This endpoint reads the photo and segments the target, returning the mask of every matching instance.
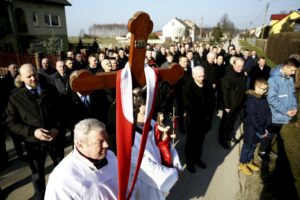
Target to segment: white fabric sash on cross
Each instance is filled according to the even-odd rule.
[[[121,84],[120,82],[121,89],[122,107],[125,117],[129,122],[133,123],[133,106],[132,81],[132,77],[130,69],[128,62],[121,73]],[[146,64],[145,64],[144,68],[145,76],[146,76],[147,94],[146,104],[145,117],[144,122],[147,122],[146,121],[149,116],[152,106],[155,92],[156,76],[156,75],[153,69]]]

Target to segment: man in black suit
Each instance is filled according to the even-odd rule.
[[[72,124],[74,125],[80,121],[86,118],[95,118],[102,122],[106,124],[107,123],[108,113],[109,105],[110,107],[109,101],[107,98],[105,90],[98,90],[96,91],[91,92],[93,93],[87,95],[72,91],[71,94],[71,102],[70,104],[71,108]]]
[[[252,69],[249,74],[250,82],[250,89],[254,89],[254,83],[256,79],[261,79],[268,80],[270,75],[271,68],[270,67],[266,65],[266,59],[264,57],[260,57],[258,60],[258,64],[252,68]]]
[[[211,83],[204,79],[205,75],[204,68],[200,66],[197,66],[192,69],[192,78],[184,85],[183,90],[183,97],[185,109],[186,117],[186,122],[187,138],[185,147],[185,151],[187,168],[191,173],[195,172],[194,164],[197,164],[201,168],[205,169],[206,165],[201,159],[203,143],[207,132],[211,129],[211,124],[215,106],[215,101],[214,90]]]
[[[26,145],[26,149],[28,153],[29,164],[32,171],[32,181],[34,188],[34,199],[43,199],[45,191],[45,181],[44,166],[48,151],[50,155],[55,165],[56,165],[63,159],[64,153],[60,131],[60,107],[58,94],[55,88],[42,79],[45,77],[39,75],[36,68],[31,64],[25,64],[20,67],[20,79],[24,84],[18,88],[16,88],[10,96],[6,109],[7,119],[6,117],[7,128],[12,132],[20,135],[24,138]]]
[[[219,131],[219,142],[222,147],[228,150],[230,147],[228,143],[230,140],[236,143],[237,141],[235,137],[234,126],[235,122],[238,118],[243,108],[245,99],[246,78],[243,70],[244,60],[241,58],[236,58],[233,62],[233,67],[226,73],[221,82],[221,86],[223,97],[223,114],[220,122]]]

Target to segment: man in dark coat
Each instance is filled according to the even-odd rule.
[[[250,89],[254,89],[254,84],[256,79],[261,79],[268,80],[268,79],[270,75],[271,68],[270,67],[266,65],[266,61],[264,57],[260,57],[258,60],[258,64],[257,65],[253,67],[248,76],[249,76],[250,80]]]
[[[53,68],[52,67],[50,64],[50,62],[48,58],[43,58],[41,64],[42,67],[41,67],[39,72],[47,77],[48,76],[50,76],[56,72],[57,71]]]
[[[174,91],[174,95],[176,115],[178,116],[178,127],[181,134],[185,134],[186,133],[185,129],[184,120],[184,104],[182,95],[183,91],[183,88],[186,83],[192,79],[191,74],[191,69],[187,66],[188,62],[187,58],[184,56],[183,56],[179,58],[179,65],[183,68],[184,72],[184,74],[182,78],[173,86]]]
[[[59,98],[56,89],[51,85],[39,78],[36,68],[31,64],[25,64],[20,67],[20,80],[25,84],[19,88],[16,88],[10,96],[6,111],[7,116],[6,121],[8,129],[14,133],[20,135],[24,138],[26,145],[26,149],[28,153],[29,164],[32,171],[32,181],[34,188],[34,199],[43,199],[45,191],[45,179],[44,166],[48,151],[50,155],[55,165],[56,165],[63,159],[64,153],[60,131],[60,109]]]
[[[119,57],[117,61],[118,65],[118,69],[123,69],[128,61],[128,58],[125,54],[125,53],[124,49],[120,48],[118,53],[119,55]]]
[[[5,133],[8,132],[12,139],[14,144],[15,150],[17,155],[20,160],[26,160],[26,156],[24,154],[22,141],[22,137],[7,130],[6,126],[3,122],[6,117],[4,112],[8,102],[9,97],[12,91],[16,88],[14,82],[18,74],[18,66],[15,64],[10,64],[8,67],[8,72],[3,79],[3,89],[1,89],[3,95],[1,99],[1,110],[0,108],[1,117],[3,117],[3,121],[1,118],[1,133],[2,135],[0,137],[4,137],[2,138],[5,139]],[[3,147],[2,144],[0,148]],[[1,159],[3,158],[5,157],[1,157]]]
[[[86,64],[83,60],[82,56],[80,52],[76,52],[75,56],[75,60],[73,62],[73,70],[77,70],[84,69],[86,68]]]
[[[71,97],[70,99],[71,88],[69,84],[69,74],[67,74],[66,67],[64,64],[64,62],[60,60],[56,62],[56,68],[57,72],[51,76],[52,84],[54,85],[58,92],[60,99],[61,106],[62,110],[62,124],[64,133],[65,133],[65,129],[68,128],[72,130],[74,128],[70,125],[71,123],[70,119],[71,117],[70,107]]]
[[[74,125],[80,121],[86,118],[95,118],[102,122],[106,124],[107,123],[108,113],[109,105],[110,107],[109,101],[107,98],[105,90],[97,90],[88,95],[84,95],[77,92],[72,91],[71,94],[71,100],[70,104],[71,108],[72,124]]]
[[[212,84],[214,89],[216,89],[217,79],[217,67],[215,63],[214,64],[215,57],[216,59],[216,54],[212,52],[211,52],[207,54],[207,58],[206,61],[203,62],[203,66],[205,70],[205,74],[206,80],[207,80]]]
[[[221,83],[222,90],[223,96],[223,104],[224,102],[223,115],[220,123],[219,132],[219,142],[221,146],[227,149],[230,147],[227,143],[228,140],[233,140],[235,142],[235,137],[233,132],[235,122],[243,108],[245,97],[245,89],[246,79],[243,70],[244,59],[240,58],[236,58],[233,63],[233,66],[224,77]]]
[[[201,161],[202,147],[206,134],[211,128],[212,117],[214,112],[215,104],[215,98],[213,89],[212,84],[204,79],[204,68],[199,66],[192,69],[192,78],[183,88],[183,97],[186,114],[186,120],[187,138],[186,142],[185,149],[187,168],[190,172],[194,173],[195,171],[194,164],[196,164],[203,169],[207,166]]]

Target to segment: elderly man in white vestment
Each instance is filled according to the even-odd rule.
[[[165,196],[177,181],[178,179],[178,173],[183,170],[182,166],[180,162],[179,157],[175,148],[170,145],[172,158],[172,167],[167,167],[162,164],[161,159],[160,153],[158,147],[155,142],[154,129],[155,122],[156,121],[152,120],[150,129],[140,169],[135,187],[130,200],[164,200]],[[135,135],[134,144],[132,148],[131,161],[131,180],[133,177],[134,173],[133,173],[137,163],[140,146],[141,139],[142,135],[142,129],[144,124],[145,114],[145,100],[142,98],[140,98],[134,103],[137,108],[135,116],[136,118],[136,130]]]
[[[116,157],[112,151],[108,150],[108,138],[105,126],[103,123],[95,119],[85,119],[76,124],[74,131],[74,150],[66,157],[62,160],[58,166],[54,169],[49,178],[46,190],[45,200],[52,200],[61,199],[65,200],[72,199],[83,199],[87,200],[91,199],[112,200],[117,199],[118,186],[117,181],[117,162]]]

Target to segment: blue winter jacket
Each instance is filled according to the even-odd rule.
[[[269,87],[269,91],[267,97],[268,102],[272,113],[272,123],[279,124],[287,124],[291,118],[287,114],[288,111],[297,108],[297,103],[295,95],[295,92],[294,81],[292,77],[285,77],[281,71],[279,70],[284,66],[282,65],[278,65],[277,67],[271,70],[270,74],[270,78],[268,79]]]

